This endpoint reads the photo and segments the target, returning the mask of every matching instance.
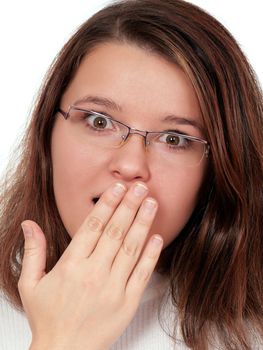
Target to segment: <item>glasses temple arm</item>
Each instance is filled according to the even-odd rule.
[[[62,109],[58,108],[57,111],[58,113],[62,114],[65,119],[67,119],[68,115],[68,113],[64,112]]]

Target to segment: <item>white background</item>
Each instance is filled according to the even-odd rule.
[[[6,166],[9,154],[22,134],[30,113],[31,105],[47,69],[55,56],[77,27],[95,12],[110,2],[106,0],[47,0],[43,1],[31,0],[8,0],[0,2],[0,96],[0,171],[1,174]],[[191,2],[205,9],[218,19],[232,32],[254,68],[262,85],[263,81],[263,61],[262,38],[263,33],[262,14],[262,0],[192,0]]]

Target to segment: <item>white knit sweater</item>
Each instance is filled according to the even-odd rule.
[[[110,350],[175,350],[184,350],[189,349],[179,341],[176,345],[161,327],[158,318],[158,308],[168,289],[168,280],[164,278],[159,274],[154,272],[143,295],[138,309],[133,319],[127,329]],[[28,350],[31,340],[31,332],[25,315],[19,312],[15,309],[1,297],[0,300],[0,350]],[[166,326],[169,322],[169,302],[165,309],[165,313],[161,312],[161,319],[164,319]]]

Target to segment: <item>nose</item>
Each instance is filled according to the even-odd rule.
[[[150,178],[149,159],[147,152],[145,148],[144,139],[143,135],[137,134],[130,134],[128,138],[123,145],[118,148],[112,150],[112,157],[110,162],[109,169],[112,174],[117,180],[121,180],[129,182],[135,180],[139,180],[145,182],[149,181]]]

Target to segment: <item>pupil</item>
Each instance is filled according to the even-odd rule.
[[[106,120],[102,118],[99,117],[95,119],[94,122],[95,127],[100,128],[104,128],[106,125]]]
[[[178,145],[179,143],[179,138],[180,137],[176,136],[169,135],[167,138],[167,142],[174,145]]]

